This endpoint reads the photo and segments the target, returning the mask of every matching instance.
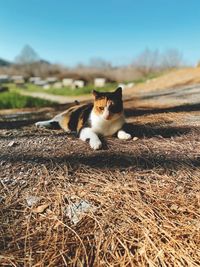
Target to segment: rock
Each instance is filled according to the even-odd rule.
[[[74,203],[70,204],[67,209],[66,214],[74,224],[77,224],[82,218],[85,213],[93,210],[94,212],[94,207],[89,203],[87,201],[81,200],[81,201]]]
[[[133,137],[133,141],[136,141],[140,138],[137,137]]]
[[[171,210],[176,211],[177,211],[179,207],[175,204],[173,204],[170,208]]]
[[[40,198],[36,196],[31,196],[31,195],[27,197],[26,200],[27,203],[29,207],[31,207],[37,203],[40,199]]]

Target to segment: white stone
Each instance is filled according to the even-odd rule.
[[[31,196],[27,196],[26,199],[27,205],[30,207],[36,204],[37,204],[37,202],[41,199],[39,197],[30,195]]]
[[[91,205],[91,204],[84,200],[80,200],[79,202],[73,203],[68,206],[66,212],[66,214],[74,224],[77,224],[83,217],[87,212],[90,212],[95,211],[95,207]]]

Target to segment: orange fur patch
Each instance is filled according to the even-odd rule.
[[[103,109],[102,111],[101,108],[105,108],[105,107],[110,105],[113,104],[113,101],[109,100],[106,96],[105,98],[98,99],[94,101],[94,107],[93,109],[96,114],[101,114],[103,113]]]

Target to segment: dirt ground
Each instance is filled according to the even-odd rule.
[[[106,138],[103,149],[98,151],[92,151],[87,144],[78,139],[74,136],[68,135],[61,130],[55,130],[39,129],[32,125],[37,118],[49,117],[58,110],[49,109],[36,112],[29,126],[27,120],[21,117],[19,121],[12,121],[12,117],[2,115],[0,121],[0,266],[128,266],[200,266],[200,137],[199,133],[200,125],[200,100],[198,86],[192,89],[184,87],[160,92],[150,92],[135,96],[125,101],[125,110],[129,130],[134,138],[129,141],[122,141],[115,138]],[[87,211],[81,211],[75,223],[69,213],[69,208],[82,201],[87,203]],[[64,105],[58,108],[63,109]],[[189,96],[184,97],[185,93]]]

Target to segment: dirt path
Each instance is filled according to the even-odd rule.
[[[77,100],[78,101],[84,101],[93,99],[91,95],[71,96],[67,96],[55,95],[47,93],[41,92],[29,92],[21,91],[20,94],[29,96],[36,97],[52,101],[62,104],[75,102],[73,101]]]
[[[167,105],[175,106],[180,105],[187,104],[191,105],[192,104],[200,103],[200,84],[194,84],[196,85],[191,85],[183,86],[175,88],[170,88],[156,91],[154,90],[145,91],[147,90],[141,90],[136,94],[138,95],[134,94],[140,99],[140,105],[141,101],[147,105],[153,105],[155,106],[162,105],[166,106]]]
[[[125,101],[132,98],[136,98],[140,99],[140,103],[146,104],[148,105],[152,104],[157,105],[176,105],[196,103],[200,103],[200,84],[192,85],[182,86],[175,88],[169,88],[161,90],[156,90],[152,89],[146,90],[144,84],[144,89],[141,87],[140,91],[135,91],[135,88],[129,89],[123,91],[123,97]],[[90,101],[93,99],[92,95],[70,96],[63,96],[50,94],[42,92],[30,92],[20,91],[21,94],[44,99],[56,102],[62,104],[72,103],[77,100],[78,102],[85,101]]]

